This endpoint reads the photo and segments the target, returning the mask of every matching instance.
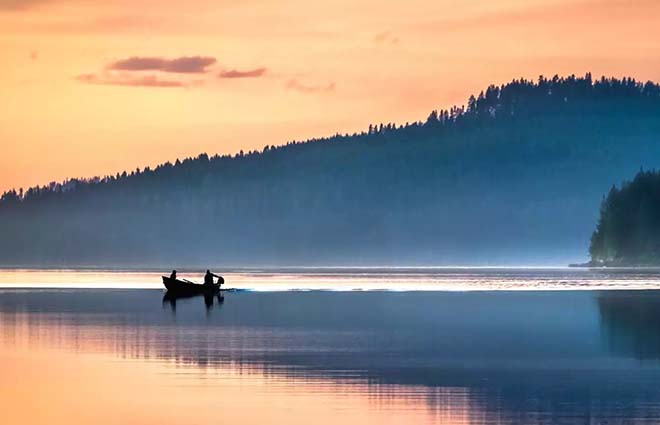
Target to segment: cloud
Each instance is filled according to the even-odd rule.
[[[222,70],[218,76],[220,78],[226,78],[230,79],[237,78],[255,78],[262,77],[268,70],[264,67],[254,69],[242,71],[234,69],[230,70]]]
[[[125,86],[138,87],[158,87],[162,88],[177,87],[188,87],[184,82],[173,80],[167,80],[159,79],[156,75],[138,76],[138,77],[122,75],[118,76],[106,75],[100,76],[96,74],[83,74],[74,78],[78,81],[86,84],[103,85]]]
[[[399,39],[398,37],[394,35],[391,31],[386,31],[376,35],[373,40],[375,43],[382,44],[394,44],[398,43]]]
[[[16,11],[28,9],[36,5],[50,2],[47,0],[0,0],[0,10],[11,11]]]
[[[295,79],[290,79],[286,84],[286,88],[292,90],[297,91],[303,93],[312,93],[329,92],[334,91],[335,87],[335,83],[334,82],[324,85],[314,85],[304,84]]]
[[[160,57],[139,57],[135,56],[129,58],[117,61],[108,65],[106,68],[111,70],[128,71],[157,71],[173,73],[202,73],[206,72],[208,67],[216,63],[216,59],[212,57],[193,56],[187,57],[181,57],[173,59],[168,59]]]

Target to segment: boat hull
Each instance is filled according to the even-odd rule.
[[[161,277],[165,287],[169,293],[180,296],[204,294],[207,295],[213,295],[220,292],[220,287],[218,284],[208,285],[197,284],[183,281],[165,276]]]

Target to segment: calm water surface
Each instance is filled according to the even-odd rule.
[[[495,269],[464,270],[329,270],[239,271],[225,273],[229,286],[249,289],[226,294],[222,302],[196,298],[164,303],[156,272],[0,271],[0,422],[4,424],[194,424],[209,423],[366,424],[370,423],[505,424],[650,424],[660,423],[660,290],[658,272]]]

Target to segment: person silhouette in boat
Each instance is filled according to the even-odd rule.
[[[204,285],[214,285],[214,277],[218,278],[218,284],[222,283],[222,279],[221,277],[210,272],[210,270],[207,270],[205,275],[204,278]]]
[[[177,276],[177,271],[175,270],[173,270],[170,276],[170,279],[176,280]]]

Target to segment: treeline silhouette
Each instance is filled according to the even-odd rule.
[[[653,171],[645,171],[641,170],[632,181],[624,182],[620,188],[613,186],[603,201],[600,210],[600,215],[596,229],[592,235],[590,249],[591,259],[594,264],[619,265],[623,266],[636,265],[660,265],[660,173]]]
[[[613,78],[592,79],[590,73],[583,77],[541,77],[536,81],[516,80],[501,86],[491,86],[463,106],[431,112],[426,120],[403,125],[387,124],[370,125],[367,131],[274,146],[268,144],[260,151],[210,157],[206,154],[150,168],[89,179],[77,179],[5,193],[0,201],[0,264],[49,265],[178,265],[429,264],[494,264],[563,262],[585,256],[591,230],[596,222],[598,201],[607,188],[640,168],[660,166],[660,87],[655,83]]]

